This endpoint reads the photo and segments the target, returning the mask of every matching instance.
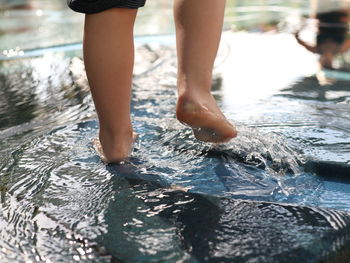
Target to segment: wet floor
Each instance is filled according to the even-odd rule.
[[[225,31],[215,66],[213,92],[227,117],[238,125],[239,137],[226,145],[212,145],[196,141],[190,130],[177,122],[174,114],[176,99],[176,58],[173,35],[138,37],[132,103],[133,125],[139,136],[130,160],[121,165],[104,166],[94,151],[90,141],[96,136],[98,125],[86,79],[79,45],[66,45],[50,49],[36,49],[25,52],[21,58],[0,61],[0,262],[192,262],[349,262],[350,190],[350,77],[346,60],[342,60],[342,69],[323,72],[332,78],[332,84],[321,85],[317,74],[317,58],[298,46],[293,36],[284,32],[262,33]]]

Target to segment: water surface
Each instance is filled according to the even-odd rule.
[[[226,145],[212,145],[196,141],[189,129],[177,122],[174,112],[176,101],[176,59],[173,35],[138,37],[132,103],[133,128],[139,135],[131,158],[123,164],[105,166],[94,151],[91,142],[99,129],[81,58],[80,45],[62,45],[51,48],[38,48],[62,43],[58,39],[29,42],[21,58],[4,56],[0,69],[0,262],[9,262],[173,262],[282,262],[346,262],[349,249],[350,173],[350,97],[348,65],[343,61],[342,69],[328,73],[337,81],[330,85],[321,85],[317,79],[317,58],[297,45],[292,35],[286,33],[228,32],[224,32],[214,71],[213,92],[227,117],[238,126],[239,137]],[[11,10],[29,15],[33,10]],[[12,46],[12,42],[0,42],[7,49]],[[57,10],[64,8],[57,4]]]

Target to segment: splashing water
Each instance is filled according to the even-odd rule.
[[[268,100],[251,105],[256,109],[252,118],[243,106],[239,112],[226,108],[226,116],[236,120],[239,136],[227,144],[221,145],[206,144],[195,140],[191,130],[177,122],[175,117],[176,89],[176,75],[175,52],[173,47],[141,46],[137,52],[132,103],[133,128],[139,135],[131,158],[120,165],[105,166],[94,151],[91,143],[98,129],[81,59],[56,56],[46,56],[33,59],[4,62],[1,77],[3,100],[0,109],[0,203],[0,261],[8,262],[19,258],[25,261],[54,261],[70,262],[74,260],[86,262],[165,262],[231,262],[234,257],[239,262],[271,262],[271,258],[277,259],[284,255],[292,262],[300,262],[301,258],[316,262],[345,247],[348,239],[349,201],[346,194],[349,188],[345,182],[335,184],[306,171],[307,164],[316,169],[307,155],[311,153],[338,150],[343,144],[342,153],[346,152],[347,126],[336,118],[347,119],[347,107],[321,104],[317,99],[297,112],[294,100],[301,105],[307,96],[298,97],[298,90],[286,90]],[[219,57],[214,80],[214,95],[222,103],[220,87],[226,76],[220,74],[220,68],[228,54],[224,49]],[[336,129],[318,127],[318,117],[326,115]],[[344,91],[338,101],[346,104],[346,95]],[[292,254],[291,247],[303,252]],[[329,210],[321,207],[341,209],[346,211]],[[43,69],[42,63],[53,65]],[[347,158],[344,153],[336,160]],[[326,132],[327,136],[321,136],[320,132]],[[339,161],[333,165],[339,169]],[[283,104],[283,112],[278,111]]]

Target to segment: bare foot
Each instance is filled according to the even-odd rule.
[[[133,143],[136,139],[137,135],[133,132],[125,134],[122,136],[118,136],[114,134],[110,136],[101,132],[99,138],[93,139],[93,146],[103,162],[107,164],[114,163],[119,163],[123,161],[130,156],[133,147]]]
[[[222,143],[227,142],[238,135],[235,128],[225,117],[217,105],[215,100],[210,93],[193,94],[185,93],[179,96],[176,110],[176,114],[179,121],[189,126],[193,129],[194,134],[197,139],[205,142]]]

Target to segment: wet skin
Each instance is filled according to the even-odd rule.
[[[201,93],[199,94],[184,94],[180,95],[177,104],[176,111],[177,119],[181,122],[192,128],[196,139],[206,142],[219,143],[225,143],[237,136],[237,132],[235,128],[226,118],[217,105],[213,96],[209,93]]]
[[[130,107],[134,51],[133,29],[137,10],[131,9],[114,8],[97,14],[86,15],[84,33],[84,60],[90,87],[96,108],[100,124],[99,141],[94,142],[95,148],[105,163],[117,163],[127,158],[132,151],[134,136],[130,115]],[[190,0],[174,0],[174,14],[176,30],[178,65],[178,99],[176,113],[178,120],[193,129],[195,137],[201,141],[217,143],[227,142],[237,135],[235,128],[227,121],[211,94],[212,71],[221,36],[226,0]]]

